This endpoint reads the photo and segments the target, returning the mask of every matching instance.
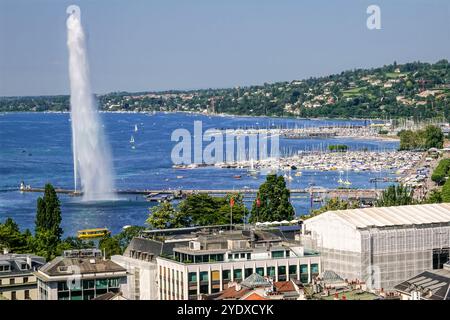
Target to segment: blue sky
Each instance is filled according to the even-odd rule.
[[[433,62],[443,58],[450,59],[450,0],[282,0],[278,1],[258,0],[178,0],[0,0],[0,96],[66,94],[69,90],[65,22],[67,5],[74,4],[80,5],[82,22],[87,33],[93,90],[96,94],[120,90],[133,91],[230,87],[306,78],[334,73],[349,69],[381,66],[396,61],[400,63],[419,60]],[[370,30],[366,28],[367,6],[375,3],[381,7],[382,30]]]

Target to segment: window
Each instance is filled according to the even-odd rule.
[[[65,281],[62,281],[58,282],[58,291],[68,291],[69,289],[67,285],[67,282]]]
[[[83,289],[94,289],[95,287],[95,281],[93,280],[83,280]]]
[[[297,273],[297,266],[295,265],[290,265],[289,268],[289,275],[296,275]]]
[[[308,283],[308,265],[304,264],[303,264],[301,265],[300,266],[300,281],[303,283]]]
[[[247,253],[247,260],[251,260],[251,253]]]
[[[98,279],[100,280],[96,280],[96,289],[105,289],[107,288],[108,280],[106,279]]]
[[[17,292],[13,291],[11,293],[11,300],[17,300],[16,293]]]
[[[278,266],[278,277],[279,281],[287,280],[286,279],[286,266]]]
[[[24,277],[23,279],[23,283],[28,283],[28,277]]]
[[[108,279],[108,287],[111,288],[118,288],[119,286],[119,279],[117,278],[111,278],[113,279]]]
[[[203,271],[205,272],[200,272],[200,281],[208,281],[208,271]]]
[[[318,264],[311,264],[311,271],[312,275],[318,275],[319,273],[319,268]]]
[[[239,259],[239,254],[237,253],[234,254],[234,259]]]
[[[200,293],[207,294],[208,294],[209,287],[206,283],[206,285],[201,285],[200,288]]]
[[[273,267],[267,267],[267,275],[271,277],[274,277],[275,275],[275,267],[271,266]]]
[[[245,253],[241,253],[240,256],[241,260],[242,259],[246,258],[246,254]]]
[[[233,255],[229,253],[228,256],[228,260],[231,260],[233,257]]]
[[[249,277],[252,273],[253,275],[253,268],[246,268],[245,271],[245,278]]]
[[[260,267],[256,268],[256,273],[262,276],[264,276],[264,267]]]
[[[235,280],[242,280],[242,270],[240,269],[237,269],[233,270],[234,281]]]
[[[197,282],[197,273],[195,272],[189,272],[188,275],[188,282]]]
[[[70,298],[70,293],[68,292],[58,292],[58,300],[69,300]]]
[[[25,300],[30,300],[30,294],[29,290],[25,290],[24,292],[24,296]]]
[[[433,269],[442,269],[444,264],[448,261],[449,261],[450,255],[449,253],[450,249],[448,248],[445,248],[441,249],[433,249],[433,255],[432,259],[433,265]]]
[[[15,284],[15,278],[10,278],[10,284]]]
[[[284,251],[272,251],[272,258],[284,258]]]
[[[222,273],[222,279],[225,280],[230,280],[231,278],[231,270],[223,270]]]

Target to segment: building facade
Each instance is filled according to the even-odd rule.
[[[127,274],[126,269],[111,261],[103,258],[100,250],[93,249],[87,250],[73,250],[65,251],[63,256],[54,259],[39,269],[35,274],[38,280],[38,300],[90,300],[109,292],[116,293],[122,292],[127,283]]]
[[[392,289],[395,285],[412,277],[426,270],[441,269],[444,263],[449,260],[450,236],[450,204],[430,204],[428,205],[418,205],[391,207],[343,210],[325,212],[304,222],[304,233],[303,238],[311,240],[316,244],[316,248],[321,254],[324,269],[334,271],[343,278],[349,280],[357,280],[366,282],[368,287],[374,289]]]
[[[190,240],[187,245],[175,246],[171,255],[156,256],[158,281],[158,298],[164,300],[195,300],[204,295],[217,293],[227,288],[229,282],[240,282],[254,273],[271,278],[275,281],[283,281],[294,279],[308,284],[313,277],[319,274],[321,269],[321,261],[318,253],[306,251],[298,243],[286,241],[280,237],[267,231],[257,230],[237,230],[239,231],[212,232],[198,235],[195,240]]]
[[[45,264],[45,259],[39,256],[24,254],[12,254],[6,253],[1,255],[0,256],[0,294],[5,298],[11,300],[36,300],[38,297],[37,280],[33,272],[38,268]]]
[[[129,300],[158,300],[157,281],[157,268],[155,256],[153,242],[146,239],[138,238],[131,239],[131,241],[123,255],[116,255],[111,257],[111,260],[127,270],[127,286],[123,293],[124,297]]]

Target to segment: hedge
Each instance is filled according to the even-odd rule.
[[[450,158],[446,158],[441,160],[438,165],[433,172],[431,178],[435,183],[440,184],[444,183],[446,179],[444,178],[449,174],[450,170]]]

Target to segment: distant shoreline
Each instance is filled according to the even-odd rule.
[[[124,114],[152,114],[153,112],[158,114],[190,114],[206,116],[222,117],[226,116],[227,117],[252,118],[270,118],[279,119],[302,120],[312,121],[329,120],[352,121],[376,121],[385,122],[385,120],[378,118],[352,118],[314,117],[308,118],[292,116],[282,116],[254,115],[245,115],[222,113],[212,114],[195,111],[110,111],[100,110],[99,113]],[[0,115],[9,114],[66,114],[71,112],[69,111],[2,111]]]

